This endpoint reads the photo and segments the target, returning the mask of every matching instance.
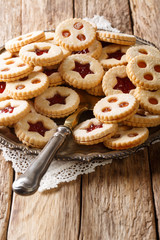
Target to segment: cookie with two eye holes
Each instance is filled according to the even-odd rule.
[[[105,74],[102,81],[102,86],[104,94],[105,92],[106,97],[107,95],[127,93],[134,94],[134,91],[136,87],[130,80],[127,75],[126,70],[126,66],[117,66],[108,70]]]
[[[155,90],[160,89],[160,57],[158,58],[154,56],[148,55],[141,55],[134,57],[128,64],[126,68],[127,74],[130,79],[133,83],[135,85],[141,88],[148,90]]]
[[[139,106],[139,104],[135,97],[133,95],[129,94],[113,94],[115,95],[110,95],[104,98],[103,98],[99,101],[98,101],[94,107],[93,112],[95,117],[100,121],[104,123],[112,123],[121,122],[128,118],[132,117],[137,111]]]
[[[51,119],[47,117],[42,115],[35,112],[29,112],[24,118],[19,121],[14,125],[15,133],[19,139],[21,141],[26,145],[32,147],[39,148],[43,148],[47,142],[48,142],[55,132],[57,128],[57,126],[55,122]]]
[[[25,62],[29,64],[31,64],[39,66],[49,66],[57,64],[62,61],[63,57],[63,54],[61,49],[59,46],[48,43],[42,42],[35,42],[37,43],[32,43],[22,47],[19,53],[21,59]]]
[[[78,18],[70,18],[72,19],[68,19],[62,22],[56,27],[55,34],[55,39],[59,44],[60,45],[67,49],[68,49],[71,51],[79,51],[85,49],[91,45],[95,39],[96,37],[96,32],[93,26],[88,22],[82,19]]]
[[[12,58],[2,61],[0,65],[0,81],[9,82],[17,80],[24,77],[28,75],[32,72],[34,67],[33,66],[23,62],[19,57],[14,57],[16,58]]]
[[[127,63],[126,57],[126,53],[129,47],[121,45],[113,44],[114,45],[109,45],[103,48],[102,50],[101,57],[100,55],[99,60],[102,65],[104,69],[108,69],[113,67],[116,66],[123,65],[127,65],[128,61]]]
[[[26,77],[13,82],[8,83],[7,90],[9,96],[14,99],[30,99],[39,95],[45,91],[48,87],[49,85],[49,81],[46,75],[46,74],[39,72],[30,74]]]
[[[159,116],[160,112],[160,90],[145,90],[141,88],[137,87],[135,91],[134,95],[139,102],[140,106],[147,111],[152,114],[158,114]]]
[[[80,99],[78,94],[72,89],[67,87],[63,87],[59,86],[60,87],[52,87],[48,88],[45,92],[35,98],[34,105],[37,112],[43,115],[54,118],[62,118],[67,116],[74,112],[77,109],[80,102]]]
[[[18,121],[22,118],[29,113],[30,109],[30,106],[28,102],[24,100],[18,100],[8,99],[10,100],[5,100],[0,102],[0,125],[3,126],[10,126]]]
[[[43,41],[45,39],[45,35],[43,31],[33,31],[35,32],[31,32],[17,37],[10,40],[5,43],[5,49],[6,49],[11,52],[18,52],[21,48],[22,47],[33,42]]]
[[[109,139],[103,142],[106,147],[111,149],[120,150],[131,148],[135,147],[145,142],[147,139],[149,135],[149,133],[148,129],[144,127],[142,128],[131,127],[125,126],[120,126],[115,134]]]
[[[124,45],[134,45],[136,41],[136,37],[135,36],[123,33],[111,32],[103,30],[98,30],[96,33],[97,38],[98,40],[107,42],[119,44]]]
[[[73,136],[75,140],[78,144],[89,145],[97,144],[109,138],[114,135],[118,127],[118,125],[116,124],[108,124],[102,123],[98,120],[96,118],[92,118],[81,123],[74,128],[73,132]]]
[[[69,56],[67,58],[63,60],[62,64],[60,65],[59,70],[61,74],[63,79],[70,85],[77,88],[82,89],[89,89],[96,86],[100,84],[102,80],[104,72],[103,68],[99,62],[95,59],[89,56],[80,54],[77,54]]]

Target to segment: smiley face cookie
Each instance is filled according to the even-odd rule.
[[[61,64],[59,69],[63,79],[70,85],[81,89],[89,89],[96,86],[101,83],[104,72],[102,67],[100,63],[95,59],[89,56],[84,55],[80,54],[76,54],[74,55],[68,56]]]
[[[43,115],[54,118],[62,118],[67,116],[74,112],[78,107],[80,100],[79,96],[73,89],[66,87],[49,87],[44,93],[39,96],[35,98],[34,106],[35,106],[36,111]]]
[[[131,148],[135,147],[141,144],[146,141],[149,135],[149,132],[147,128],[134,128],[126,126],[121,126],[117,129],[119,130],[109,139],[103,142],[106,147],[109,148],[119,150]]]
[[[133,94],[136,87],[135,86],[130,80],[127,75],[126,70],[126,66],[116,66],[118,67],[114,67],[108,70],[105,74],[102,81],[102,87],[104,92],[106,96],[109,95],[123,93],[128,93]]]
[[[81,123],[73,130],[73,134],[75,141],[79,144],[87,145],[91,145],[99,143],[104,141],[114,135],[118,127],[118,125],[116,124],[106,124],[102,123],[98,120],[96,118],[92,118]]]
[[[59,44],[60,45],[67,49],[71,50],[72,51],[79,51],[85,49],[91,45],[95,39],[96,37],[96,32],[92,25],[88,22],[82,19],[78,18],[71,18],[73,19],[68,19],[62,22],[56,27],[55,34],[55,39]]]
[[[129,94],[113,94],[115,95],[110,95],[104,98],[103,98],[99,101],[98,101],[94,107],[93,112],[96,118],[100,121],[104,123],[112,123],[121,122],[126,119],[131,117],[131,116],[135,114],[138,109],[139,104],[138,102],[133,95]]]
[[[14,125],[15,131],[16,134],[20,141],[21,141],[28,146],[34,147],[37,148],[43,148],[47,142],[48,142],[55,132],[57,128],[57,126],[55,122],[49,118],[36,113],[37,112],[32,112],[28,114]]]

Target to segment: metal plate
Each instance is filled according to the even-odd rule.
[[[160,126],[156,127],[154,127],[149,129],[150,135],[149,133],[149,137],[146,142],[134,148],[129,149],[125,150],[118,150],[120,151],[111,150],[107,148],[101,143],[96,145],[88,146],[83,145],[79,145],[75,143],[72,136],[69,136],[67,140],[60,149],[57,153],[55,158],[59,160],[69,160],[90,161],[96,159],[103,159],[107,160],[117,158],[123,158],[128,156],[144,148],[145,147],[158,141],[160,141]],[[39,154],[40,150],[39,149],[29,148],[20,142],[16,136],[13,128],[4,127],[0,127],[0,143],[4,146],[14,150],[18,150],[24,152],[24,154],[35,155]],[[139,44],[155,45],[145,40],[136,37],[136,43]],[[83,121],[94,116],[92,114],[89,110],[86,115],[86,113],[82,115],[80,121]],[[56,120],[54,119],[57,123],[59,125],[63,124],[64,123],[64,119]],[[4,46],[0,48],[0,52],[4,51]]]

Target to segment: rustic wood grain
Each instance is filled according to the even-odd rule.
[[[107,19],[112,23],[112,27],[114,27],[118,28],[121,32],[131,33],[132,30],[131,25],[129,12],[129,8],[128,1],[126,0],[122,1],[124,0],[119,1],[115,0],[109,1],[111,0],[82,0],[84,1],[75,0],[75,17],[93,17],[94,15],[98,15],[103,16]]]
[[[41,240],[39,239],[47,240],[52,239],[63,240],[67,240],[78,239],[79,228],[80,214],[80,176],[77,181],[68,183],[57,190],[46,193],[37,193],[31,196],[24,197],[14,194],[11,217],[8,234],[8,240],[22,239],[25,240]]]
[[[151,1],[143,0],[139,1],[135,0],[130,0],[131,9],[132,13],[133,23],[134,34],[145,39],[154,42],[159,48],[160,46],[160,33],[159,35],[160,27],[160,9],[159,4],[160,4],[159,0],[149,0]]]
[[[73,17],[73,5],[72,0],[65,1],[61,0],[52,0],[48,1],[42,0],[43,1],[35,0],[34,2],[31,0],[28,1],[22,0],[22,32],[25,33],[32,31],[39,30],[47,30],[54,29],[59,22],[68,18]]]
[[[13,172],[11,164],[12,163],[6,162],[5,161],[1,151],[0,156],[0,239],[4,240],[5,239],[6,239],[8,224],[10,214],[11,196],[12,192],[11,188],[13,180]]]
[[[82,188],[82,211],[80,235],[80,240],[95,239],[107,240],[135,239],[141,239],[152,240],[156,239],[154,208],[153,203],[148,162],[147,149],[131,156],[130,158],[122,160],[116,160],[110,165],[100,168],[94,173],[84,176],[83,175]]]

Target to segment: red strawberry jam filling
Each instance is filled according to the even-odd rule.
[[[117,50],[116,52],[111,53],[107,53],[108,57],[108,59],[114,58],[118,60],[121,60],[121,57],[126,53],[122,53],[121,50]]]
[[[123,78],[117,77],[116,76],[117,82],[117,83],[114,87],[113,89],[120,90],[124,93],[129,93],[131,90],[136,88],[133,84],[128,77]]]
[[[35,54],[39,56],[45,54],[43,53],[48,53],[49,49],[41,50],[37,48],[37,50],[36,48],[34,52],[37,53]]]
[[[58,72],[58,69],[46,69],[48,68],[44,69],[43,73],[44,73],[48,76],[49,76],[54,73]]]
[[[59,104],[66,104],[66,101],[65,100],[67,96],[62,96],[58,93],[56,94],[51,98],[46,99],[51,103],[48,105],[52,106],[50,105]]]
[[[88,133],[89,132],[90,132],[98,128],[102,128],[103,126],[103,124],[95,125],[93,123],[86,129]]]
[[[89,51],[87,47],[86,49],[84,49],[80,51],[73,51],[72,54],[85,54],[89,53]]]
[[[46,131],[49,131],[49,129],[45,128],[42,122],[40,121],[39,121],[35,123],[28,122],[29,126],[29,127],[28,131],[37,132],[42,136],[44,137]]]
[[[6,82],[0,82],[0,93],[3,93],[6,87]]]
[[[85,78],[86,75],[90,74],[94,74],[94,72],[90,70],[90,64],[89,63],[85,64],[82,64],[76,61],[75,62],[75,68],[72,70],[77,72],[82,76],[80,77]]]
[[[14,107],[10,106],[8,106],[2,109],[0,109],[0,113],[12,113],[14,109]]]

